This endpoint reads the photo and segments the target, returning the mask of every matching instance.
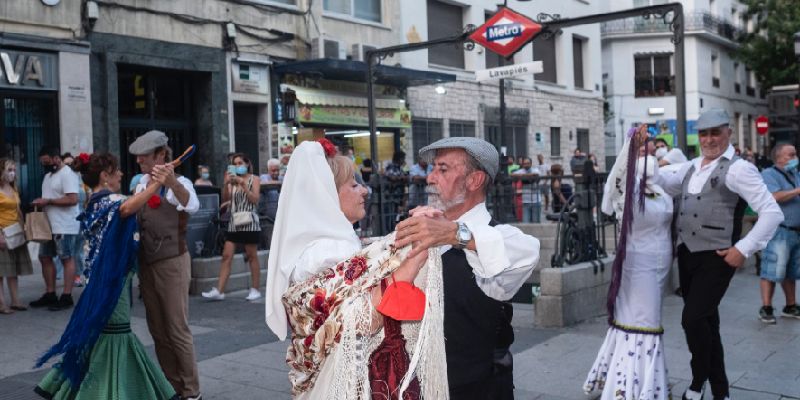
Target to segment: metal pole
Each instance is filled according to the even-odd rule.
[[[373,70],[376,57],[376,53],[367,52],[367,89],[368,111],[368,119],[370,138],[370,154],[373,164],[373,174],[378,174],[377,146],[376,127],[376,120],[374,102],[374,93],[373,88],[374,72]],[[383,235],[385,230],[383,210],[383,197],[384,193],[380,178],[378,176],[378,189],[376,194],[378,199],[378,221],[378,235]]]
[[[677,147],[681,149],[688,157],[689,154],[688,149],[687,130],[685,74],[685,69],[684,30],[684,17],[681,5],[675,11],[675,23],[678,36],[674,39],[675,49],[674,63],[675,73],[676,108],[677,136]]]
[[[499,125],[499,146],[501,151],[500,170],[498,184],[499,192],[498,201],[495,208],[495,217],[500,221],[505,221],[505,216],[508,211],[504,209],[506,203],[508,194],[506,188],[506,178],[508,169],[507,156],[504,147],[506,146],[505,137],[506,126],[505,121],[506,108],[505,101],[505,79],[499,79]]]

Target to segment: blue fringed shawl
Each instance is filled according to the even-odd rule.
[[[75,388],[80,386],[88,367],[90,356],[94,346],[117,304],[138,249],[137,223],[135,216],[122,218],[119,213],[119,208],[123,201],[111,201],[107,195],[96,204],[90,204],[87,214],[92,223],[88,227],[88,235],[84,238],[93,245],[99,246],[91,263],[92,275],[75,308],[68,324],[59,341],[37,360],[36,367],[39,367],[56,355],[63,354],[59,369]],[[88,225],[84,219],[84,229]]]

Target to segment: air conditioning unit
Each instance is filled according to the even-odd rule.
[[[312,40],[311,58],[345,59],[347,56],[345,47],[343,43],[337,40],[323,37],[317,37]]]
[[[373,50],[378,47],[363,44],[361,43],[357,43],[352,45],[351,58],[356,61],[367,61],[366,52],[369,50]]]

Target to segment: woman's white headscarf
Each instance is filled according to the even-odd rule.
[[[327,162],[322,144],[312,141],[300,143],[291,156],[280,194],[269,255],[266,288],[266,323],[281,341],[287,337],[287,317],[281,298],[290,284],[290,279],[298,261],[305,250],[319,240],[337,241],[341,243],[342,259],[359,250],[360,244],[351,224],[347,219],[341,209],[332,171]]]

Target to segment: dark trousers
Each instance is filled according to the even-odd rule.
[[[715,397],[728,395],[728,383],[724,363],[724,352],[719,330],[720,322],[718,307],[721,300],[724,295],[735,272],[715,251],[690,252],[685,245],[679,245],[678,250],[679,278],[684,302],[682,324],[689,349],[692,355],[691,364],[693,378],[690,388],[695,391],[700,391],[704,383],[708,380]]]
[[[513,369],[513,359],[512,355],[508,349],[496,349],[495,356],[493,376],[485,380],[463,385],[456,387],[449,387],[450,400],[514,400]]]

